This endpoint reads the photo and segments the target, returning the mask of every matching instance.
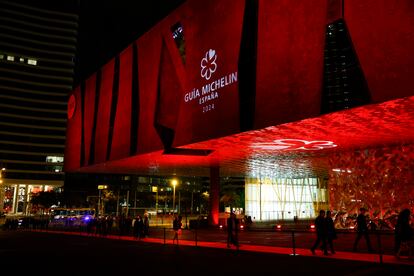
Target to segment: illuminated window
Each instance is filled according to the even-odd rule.
[[[18,189],[17,206],[17,212],[22,212],[24,211],[26,195],[26,186],[24,185],[19,185]]]
[[[63,171],[63,166],[60,164],[64,162],[64,157],[62,156],[47,156],[46,158],[46,162],[49,163],[53,163],[50,165],[46,166],[46,170],[54,172],[59,173]],[[59,163],[57,164],[52,164],[54,163]]]
[[[325,113],[346,109],[366,104],[370,102],[370,95],[364,75],[349,35],[347,27],[343,19],[340,19],[327,26],[325,34],[324,69],[324,75],[322,99],[322,112]]]
[[[172,36],[175,42],[180,54],[183,63],[185,64],[185,46],[184,33],[183,28],[180,22],[178,22],[171,27]]]
[[[31,65],[37,65],[37,60],[33,59],[28,59],[27,63]]]
[[[6,213],[13,212],[14,208],[14,205],[16,194],[17,185],[12,185],[14,186],[5,186],[4,191],[4,196],[3,209]]]
[[[0,54],[0,59],[4,59],[4,55],[2,54]]]
[[[24,62],[25,61],[24,58],[19,58],[20,63],[21,62]]]
[[[45,185],[44,187],[44,191],[49,192],[54,191],[54,187],[53,186]]]
[[[14,56],[7,56],[7,60],[10,61],[14,61]]]
[[[321,184],[321,180],[316,178],[300,178],[296,179],[276,178],[266,178],[254,179],[246,179],[245,191],[246,205],[246,214],[262,221],[275,220],[287,220],[292,219],[296,216],[301,219],[314,218],[319,209],[325,206],[327,199],[327,190]]]
[[[46,162],[53,163],[62,163],[64,161],[64,157],[62,156],[47,156],[46,158]]]

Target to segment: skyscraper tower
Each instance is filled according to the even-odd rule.
[[[4,211],[10,213],[27,213],[30,209],[30,200],[31,194],[41,191],[58,190],[63,186],[64,175],[62,171],[65,140],[66,112],[67,93],[72,90],[74,74],[74,58],[76,53],[78,22],[78,1],[57,1],[41,0],[37,1],[21,0],[0,0],[0,169],[2,169],[2,183],[0,183],[0,212]]]

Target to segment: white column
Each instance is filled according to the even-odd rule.
[[[27,214],[28,202],[29,193],[28,188],[29,188],[27,184],[25,186],[24,202],[23,209],[23,213],[26,215]]]
[[[13,200],[12,209],[11,213],[16,213],[17,211],[18,197],[18,193],[19,185],[17,184],[15,185],[11,185],[14,186]]]

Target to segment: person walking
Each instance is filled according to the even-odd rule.
[[[236,246],[237,248],[239,247],[238,238],[238,221],[236,216],[234,212],[231,212],[230,216],[227,220],[227,235],[228,233],[227,240],[227,246],[229,249],[231,244],[232,244]]]
[[[400,256],[401,252],[405,251],[408,253],[408,257],[412,259],[412,246],[413,230],[410,225],[410,209],[404,209],[399,213],[397,223],[395,227],[395,253],[397,258],[401,257]]]
[[[149,217],[148,213],[145,213],[144,216],[144,221],[143,219],[144,225],[144,234],[143,232],[144,237],[148,237],[149,235]]]
[[[367,247],[369,252],[370,252],[374,251],[372,249],[368,231],[368,227],[365,212],[366,214],[366,209],[362,207],[361,209],[360,207],[360,213],[357,217],[357,236],[354,243],[353,247],[353,251],[356,252],[359,241],[362,237],[364,237],[366,241]]]
[[[143,234],[143,223],[142,219],[140,215],[137,215],[134,222],[133,231],[135,237],[139,240],[142,238]]]
[[[332,254],[335,254],[335,251],[333,245],[333,239],[334,241],[337,237],[336,230],[334,224],[334,222],[331,215],[331,211],[328,210],[326,213],[326,220],[327,238],[327,245],[329,245],[330,250]]]
[[[317,238],[314,244],[310,249],[313,255],[315,255],[315,250],[322,241],[322,250],[324,251],[324,255],[328,255],[326,243],[327,235],[327,230],[325,216],[325,212],[324,210],[320,210],[319,215],[315,220],[315,226],[316,230]]]
[[[177,244],[177,246],[179,242],[177,241],[179,240],[178,237],[181,233],[181,227],[182,225],[181,220],[181,216],[175,216],[173,222],[173,230],[174,232],[173,243],[174,245],[176,239]]]

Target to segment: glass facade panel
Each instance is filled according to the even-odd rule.
[[[282,220],[293,219],[295,215],[300,219],[314,218],[317,211],[322,204],[326,204],[327,195],[326,197],[327,190],[321,188],[320,181],[318,178],[302,178],[298,179],[268,178],[257,179],[246,179],[245,194],[246,192],[246,214],[258,220],[264,221],[273,220]]]

